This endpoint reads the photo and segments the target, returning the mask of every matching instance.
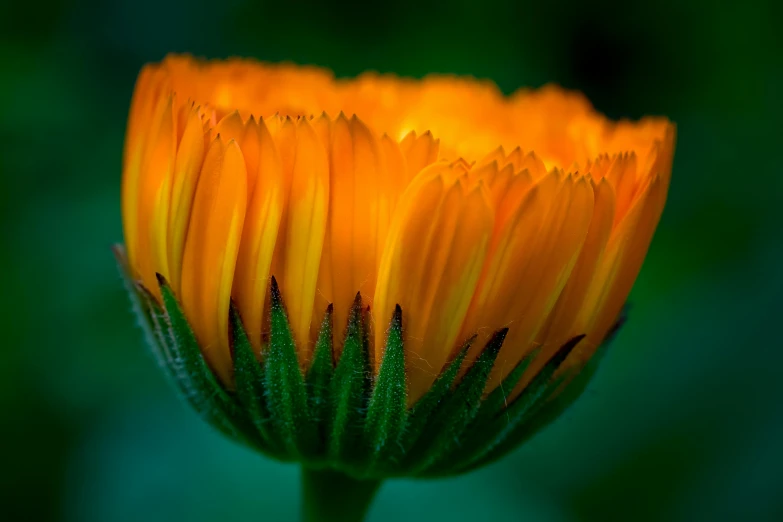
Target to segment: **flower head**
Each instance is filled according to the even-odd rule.
[[[245,371],[236,344],[245,338],[267,388],[280,384],[269,379],[282,327],[299,365],[287,377],[304,382],[304,395],[313,400],[310,377],[325,368],[328,428],[301,412],[291,423],[314,422],[317,444],[328,446],[340,421],[340,366],[353,357],[367,370],[356,396],[368,426],[379,419],[372,406],[385,383],[402,384],[403,405],[400,438],[410,417],[452,371],[443,393],[464,388],[480,363],[486,367],[470,395],[477,413],[504,381],[514,378],[502,396],[504,406],[526,393],[548,370],[547,379],[578,373],[614,326],[642,263],[665,202],[673,156],[674,128],[665,118],[648,118],[638,122],[612,122],[595,112],[582,96],[553,87],[519,91],[505,98],[492,83],[453,77],[430,77],[420,81],[370,73],[351,80],[339,80],[320,69],[237,60],[204,62],[181,56],[172,56],[141,71],[132,103],[124,160],[122,203],[129,275],[141,283],[147,317],[154,319],[156,308],[169,317],[176,305],[226,400],[242,396]],[[307,453],[301,440],[288,447],[287,442],[270,434],[276,454]],[[399,346],[398,380],[384,381],[383,364]],[[442,396],[429,412],[435,420],[445,416]],[[319,345],[328,344],[328,357],[319,362]],[[464,428],[478,423],[475,412]],[[319,401],[309,400],[310,414]]]

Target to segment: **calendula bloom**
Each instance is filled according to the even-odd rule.
[[[645,256],[666,200],[674,145],[674,127],[664,117],[615,123],[595,112],[583,96],[551,86],[503,96],[492,83],[447,76],[411,80],[371,73],[349,80],[334,79],[326,70],[239,60],[204,62],[181,55],[142,69],[132,101],[124,159],[122,205],[128,272],[158,356],[188,397],[223,430],[272,455],[363,477],[448,474],[471,469],[504,453],[541,425],[545,411],[569,390],[616,323]]]

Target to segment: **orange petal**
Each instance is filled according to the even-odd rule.
[[[409,183],[412,178],[407,168],[405,159],[401,151],[398,143],[385,133],[380,140],[380,146],[383,157],[383,162],[386,172],[386,178],[391,186],[389,193],[390,200],[389,204],[392,211],[396,208],[398,199]]]
[[[259,157],[258,125],[252,116],[245,122],[237,110],[226,115],[217,125],[215,132],[219,134],[226,140],[234,139],[240,147],[242,151],[246,166],[248,179],[248,197],[252,197],[258,174]]]
[[[427,131],[422,135],[417,137],[416,132],[412,131],[400,142],[400,148],[403,154],[406,158],[409,174],[409,178],[413,178],[418,173],[425,167],[435,162],[438,158],[440,144],[439,140],[434,138],[431,132]]]
[[[414,402],[426,392],[455,348],[461,324],[470,303],[482,266],[493,228],[493,215],[488,193],[482,183],[470,189],[463,184],[465,180],[456,177],[453,166],[438,163],[419,174],[423,181],[405,192],[393,220],[380,266],[376,299],[375,360],[381,360],[386,330],[385,325],[397,304],[402,306],[409,388],[409,402]]]
[[[134,268],[138,267],[139,245],[139,226],[140,186],[144,153],[150,129],[154,123],[155,109],[158,105],[161,93],[168,85],[160,68],[153,66],[144,66],[137,81],[132,100],[126,134],[126,140],[123,158],[122,197],[122,209],[125,243],[128,255],[129,265]]]
[[[283,173],[276,146],[263,121],[257,124],[253,121],[245,141],[246,144],[255,142],[254,146],[258,151],[258,169],[255,189],[249,200],[238,258],[236,272],[232,291],[242,316],[249,340],[258,351],[261,347],[264,312],[267,295],[272,258],[276,243],[283,209]]]
[[[311,125],[318,136],[325,150],[329,150],[331,145],[331,136],[333,123],[330,117],[324,112],[319,116],[311,120]]]
[[[561,346],[574,336],[585,333],[574,329],[574,321],[582,308],[589,288],[593,280],[597,265],[605,249],[611,231],[615,208],[614,192],[612,186],[605,179],[593,186],[594,200],[593,213],[588,231],[577,261],[570,275],[569,279],[547,321],[547,326],[536,336],[542,345],[540,354],[531,363],[509,397],[514,400]]]
[[[182,275],[181,302],[207,361],[226,386],[232,386],[232,362],[230,353],[228,322],[232,283],[247,204],[247,178],[244,160],[238,145],[233,140],[226,142],[219,136],[213,141],[206,155],[198,182],[186,241]]]
[[[586,236],[593,209],[593,194],[590,185],[582,178],[575,180],[570,176],[563,178],[559,173],[551,173],[527,192],[517,209],[495,235],[490,253],[463,332],[465,337],[477,332],[480,336],[469,352],[466,367],[474,360],[486,340],[495,329],[508,325],[509,331],[491,377],[490,388],[494,388],[530,348],[531,343],[552,309],[570,274]]]
[[[581,356],[586,357],[600,344],[619,314],[639,272],[664,206],[666,195],[666,182],[657,176],[647,182],[625,216],[611,235],[605,250],[599,262],[580,313],[576,320],[574,330],[587,333],[588,338],[578,346]]]
[[[504,148],[500,146],[476,162],[473,169],[478,169],[489,165],[493,163],[500,165],[505,162],[506,154]]]
[[[176,151],[176,133],[173,114],[173,95],[168,95],[160,100],[144,153],[139,181],[138,248],[138,266],[141,277],[146,287],[159,297],[155,273],[162,273],[165,277],[169,277],[168,256],[168,223],[171,189]]]
[[[547,174],[546,168],[542,160],[533,152],[523,155],[520,149],[516,148],[507,158],[508,163],[514,166],[514,172],[518,172],[528,170],[534,182],[537,181]]]
[[[318,288],[326,302],[316,306],[316,314],[322,313],[328,303],[334,303],[335,346],[340,346],[351,306],[357,291],[361,292],[366,304],[372,304],[377,276],[377,267],[388,228],[391,212],[389,200],[392,196],[377,139],[362,122],[354,117],[348,120],[341,114],[333,124],[330,154],[330,186],[329,221]]]
[[[287,307],[289,320],[297,343],[299,359],[303,365],[308,361],[311,350],[310,327],[315,299],[320,262],[327,220],[329,197],[329,172],[327,155],[318,137],[307,120],[301,118],[297,124],[289,119],[282,125],[275,138],[280,152],[284,178],[288,185],[287,205],[282,217],[273,262],[273,275],[277,276]]]
[[[612,184],[616,195],[616,210],[614,223],[615,227],[627,212],[633,200],[639,184],[637,178],[637,162],[635,153],[616,155],[606,175],[606,179]]]
[[[205,150],[202,123],[198,108],[192,107],[187,118],[177,152],[174,168],[171,195],[171,204],[168,227],[169,281],[175,293],[179,293],[180,289],[182,266],[186,237],[197,183],[204,159]]]
[[[593,279],[600,259],[604,252],[611,233],[615,212],[615,195],[611,184],[602,179],[598,184],[593,185],[594,201],[593,213],[585,241],[576,264],[552,314],[550,329],[544,342],[545,348],[549,347],[553,352],[574,336],[584,333],[573,329],[573,324],[577,315],[582,308],[589,288]],[[547,353],[543,353],[543,359],[548,359]]]

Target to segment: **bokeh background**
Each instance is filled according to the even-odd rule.
[[[458,1],[439,4],[416,0],[351,5],[337,1],[82,0],[3,1],[0,10],[0,318],[3,327],[0,354],[0,509],[4,520],[88,522],[298,520],[298,468],[272,462],[222,439],[175,398],[143,346],[109,249],[122,239],[119,209],[120,165],[128,103],[140,65],[176,50],[214,58],[238,55],[325,65],[344,77],[372,69],[419,77],[431,71],[469,74],[494,80],[506,92],[553,81],[585,92],[599,110],[611,116],[637,118],[647,113],[667,115],[679,125],[674,176],[667,208],[632,298],[631,316],[585,395],[557,422],[502,462],[463,477],[432,482],[390,481],[383,487],[369,516],[369,521],[488,520],[563,521],[783,521],[783,305],[783,175],[781,171],[783,75],[782,3],[661,0],[645,7],[619,2],[523,2],[508,0]]]

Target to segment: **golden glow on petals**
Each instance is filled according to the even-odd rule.
[[[530,365],[509,397],[513,400],[525,387],[557,350],[573,337],[585,332],[574,328],[576,317],[582,308],[589,288],[592,283],[598,262],[604,251],[611,232],[615,206],[614,188],[605,179],[592,186],[594,199],[593,213],[589,223],[589,228],[577,260],[566,283],[546,321],[545,326],[537,333],[535,346],[540,345],[541,353]]]
[[[593,354],[587,347],[595,348],[605,336],[620,312],[640,269],[659,219],[662,212],[666,194],[665,182],[659,175],[647,182],[621,222],[612,232],[605,250],[596,269],[586,297],[575,324],[575,330],[587,333],[587,342],[582,344],[582,349],[587,351],[586,356]]]
[[[275,144],[263,121],[258,123],[252,120],[248,122],[248,131],[245,141],[246,146],[251,142],[250,148],[257,151],[255,172],[248,172],[248,178],[257,179],[253,192],[249,196],[249,200],[237,262],[232,294],[235,298],[245,325],[250,342],[256,350],[260,350],[264,328],[264,312],[268,297],[269,279],[272,260],[284,205],[284,185],[282,167]],[[253,168],[246,162],[248,169]]]
[[[587,180],[552,172],[531,189],[518,209],[497,232],[462,335],[466,337],[469,332],[478,331],[480,337],[469,352],[468,363],[474,359],[484,342],[499,324],[510,328],[489,383],[493,388],[530,349],[535,336],[543,325],[565,284],[576,261],[586,235],[593,209],[593,191]]]
[[[139,245],[139,229],[140,183],[143,171],[143,157],[148,135],[152,129],[154,112],[161,100],[161,94],[165,89],[165,72],[160,68],[149,65],[143,68],[138,79],[131,104],[123,160],[122,199],[123,226],[130,266],[138,269]]]
[[[122,216],[129,263],[135,276],[160,300],[155,273],[165,275],[179,299],[209,363],[225,386],[233,386],[228,325],[230,299],[235,300],[257,355],[266,341],[269,278],[274,275],[281,288],[302,367],[306,369],[325,308],[334,305],[334,347],[339,352],[351,304],[358,290],[373,318],[371,345],[376,372],[382,354],[388,322],[397,303],[402,307],[410,402],[422,396],[468,336],[478,333],[465,364],[470,364],[495,330],[510,328],[490,379],[491,389],[532,349],[542,348],[515,394],[564,342],[579,333],[588,335],[566,362],[577,366],[588,358],[617,318],[643,262],[666,200],[674,149],[675,129],[665,118],[647,118],[638,122],[611,122],[593,110],[583,96],[550,86],[505,97],[491,83],[437,75],[420,81],[368,73],[354,80],[335,80],[327,70],[235,60],[205,63],[178,55],[141,70],[131,105],[123,163]]]
[[[439,163],[422,171],[403,197],[391,226],[380,268],[374,316],[376,323],[388,321],[397,303],[406,311],[405,336],[410,403],[416,401],[430,386],[451,354],[477,282],[493,228],[492,206],[484,183],[469,185],[461,167]],[[376,360],[380,360],[384,344],[385,329],[377,328],[375,334]]]
[[[139,256],[139,271],[142,279],[149,288],[156,289],[156,272],[169,276],[167,235],[171,188],[176,150],[176,133],[174,125],[173,109],[174,97],[170,95],[161,99],[152,121],[153,125],[145,148],[139,182],[138,250],[146,254]]]
[[[180,291],[181,270],[188,226],[195,192],[204,157],[205,151],[203,124],[198,108],[190,106],[179,143],[174,168],[168,229],[169,280],[176,294]]]
[[[283,213],[272,265],[272,275],[277,277],[286,302],[288,316],[297,345],[300,363],[305,364],[312,350],[310,339],[310,330],[329,206],[329,164],[326,152],[319,138],[308,121],[303,118],[296,122],[288,118],[281,126],[275,138],[281,156],[286,195]]]
[[[207,361],[224,383],[232,383],[232,364],[229,345],[228,313],[236,260],[247,206],[247,177],[243,156],[234,139],[227,142],[219,135],[212,143],[205,158],[195,194],[186,242],[182,272],[182,288],[180,297],[185,314],[191,319],[191,324]]]
[[[334,303],[334,320],[337,327],[335,334],[335,345],[340,346],[342,339],[342,331],[347,322],[350,308],[357,291],[362,293],[365,304],[372,304],[377,276],[377,269],[391,218],[392,206],[391,199],[396,199],[395,184],[389,182],[390,174],[384,163],[385,159],[375,136],[361,121],[354,117],[348,119],[342,114],[337,117],[331,129],[329,144],[330,184],[329,197],[329,217],[318,285],[320,302],[316,302],[316,315],[320,316],[328,303]]]
[[[404,137],[400,143],[400,149],[406,160],[409,179],[414,177],[425,167],[433,163],[437,160],[441,141],[433,137],[432,133],[428,131],[421,136],[417,136],[416,131],[412,131]]]
[[[388,219],[379,221],[379,235],[385,239],[392,216],[396,209],[399,199],[413,177],[407,168],[404,157],[397,142],[384,133],[379,142],[379,146],[381,158],[381,189],[379,193],[379,211],[388,215]],[[385,242],[378,240],[379,251],[378,260],[381,256]]]

